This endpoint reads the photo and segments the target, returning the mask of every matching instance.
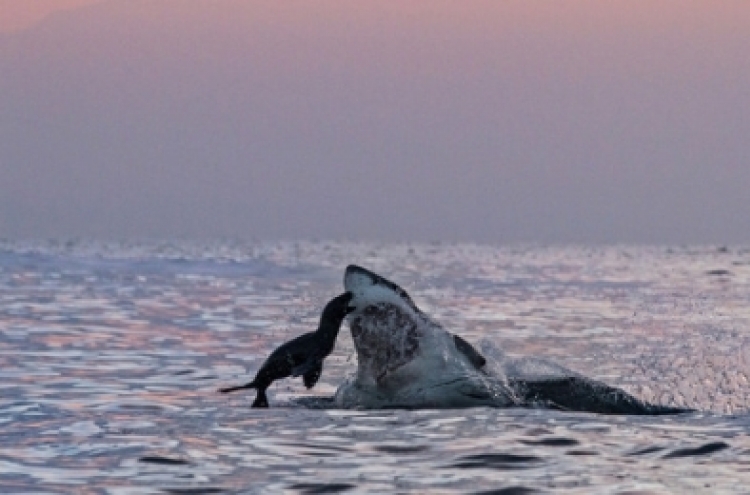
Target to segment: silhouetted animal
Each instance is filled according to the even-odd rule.
[[[341,325],[347,313],[352,310],[347,306],[352,297],[352,293],[346,292],[329,301],[322,312],[319,325],[316,331],[303,334],[285,343],[272,352],[258,371],[253,381],[244,385],[220,389],[220,392],[225,393],[252,388],[257,390],[257,396],[251,407],[268,407],[268,400],[266,394],[267,388],[276,380],[291,377],[302,376],[304,385],[309,389],[316,384],[322,372],[323,360],[332,352]]]

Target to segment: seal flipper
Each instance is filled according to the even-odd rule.
[[[304,376],[315,371],[318,367],[322,367],[322,358],[314,352],[309,355],[303,362],[297,365],[292,368],[290,376],[295,377]]]
[[[306,388],[310,389],[317,383],[322,373],[323,363],[320,359],[312,369],[303,374],[303,382]]]
[[[453,333],[453,340],[458,351],[465,355],[476,368],[482,368],[486,363],[486,359],[467,341],[461,337]]]
[[[251,407],[254,408],[268,408],[269,406],[268,400],[266,394],[266,388],[257,388],[257,395]]]

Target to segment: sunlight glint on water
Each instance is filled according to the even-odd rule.
[[[492,247],[468,245],[386,245],[343,243],[215,243],[116,244],[82,243],[0,243],[0,493],[188,493],[285,492],[296,493],[477,491],[515,487],[545,492],[598,493],[680,491],[733,493],[750,482],[750,386],[750,250],[704,248],[578,247]],[[332,394],[357,363],[348,329],[341,332],[336,349],[326,362],[321,382],[311,391],[290,380],[275,384],[269,391],[272,410],[250,410],[253,393],[221,396],[216,388],[248,380],[270,351],[283,341],[314,328],[325,301],[342,290],[341,277],[348,262],[366,266],[400,283],[435,320],[474,343],[486,337],[511,354],[541,356],[651,401],[700,409],[700,413],[671,417],[616,417],[537,410],[349,411],[307,409],[297,399]]]

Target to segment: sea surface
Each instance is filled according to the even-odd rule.
[[[750,493],[750,248],[714,246],[684,247],[489,246],[466,244],[392,244],[325,242],[40,242],[0,241],[0,493],[146,494],[271,493],[428,493],[565,494]],[[327,359],[320,383],[308,392],[297,379],[275,383],[269,391],[270,409],[250,409],[255,392],[220,395],[217,388],[249,381],[270,351],[288,339],[314,329],[326,300],[341,292],[344,267],[353,262],[386,276],[406,289],[420,308],[445,327],[474,343],[486,337],[511,355],[542,357],[653,402],[697,409],[695,413],[657,417],[609,416],[533,409],[385,410],[343,410],[311,408],[315,397],[330,397],[357,365],[349,330],[343,327],[334,353]]]

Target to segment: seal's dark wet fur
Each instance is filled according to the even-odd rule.
[[[302,376],[304,385],[309,389],[316,384],[322,372],[323,360],[332,352],[341,325],[347,313],[351,311],[348,304],[352,298],[351,293],[346,292],[332,299],[325,307],[321,316],[319,326],[316,331],[303,334],[285,343],[272,352],[257,373],[253,381],[244,385],[219,389],[223,394],[243,389],[257,389],[257,396],[251,407],[268,407],[268,401],[266,391],[273,381],[289,377]]]

